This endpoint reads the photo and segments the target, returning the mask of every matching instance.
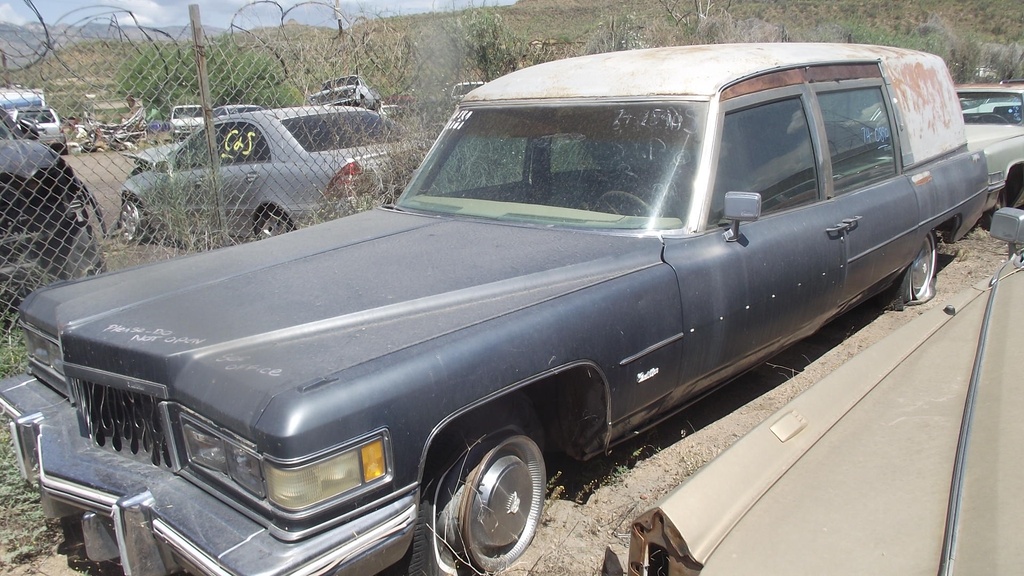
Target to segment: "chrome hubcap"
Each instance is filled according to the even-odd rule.
[[[122,234],[126,239],[131,240],[135,238],[138,232],[141,221],[141,216],[138,207],[132,202],[124,202],[121,208],[120,215],[120,222]]]
[[[525,436],[516,436],[506,440],[490,451],[466,481],[467,485],[459,515],[459,523],[465,551],[471,556],[473,563],[488,572],[499,571],[506,568],[520,556],[532,539],[538,525],[544,499],[545,475],[543,457],[535,443]]]
[[[931,280],[933,276],[935,261],[934,241],[930,235],[925,241],[911,268],[911,289],[915,300],[927,300],[931,295],[932,285]]]

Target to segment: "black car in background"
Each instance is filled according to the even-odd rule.
[[[93,196],[57,152],[36,140],[30,126],[17,123],[3,113],[3,120],[0,124],[0,316],[7,314],[32,290],[56,280],[76,278],[102,270],[104,266],[89,216],[89,210],[99,217],[99,209]]]

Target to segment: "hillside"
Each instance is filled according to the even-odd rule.
[[[1011,43],[1024,41],[1024,3],[1017,0],[833,0],[732,0],[728,2],[700,0],[701,5],[711,5],[711,15],[727,12],[734,19],[756,19],[785,27],[791,34],[800,35],[825,25],[837,25],[854,30],[870,30],[877,34],[907,34],[926,24],[939,21],[955,28],[958,33],[968,35],[985,42]],[[632,17],[645,22],[674,25],[673,11],[677,16],[693,13],[697,0],[644,0],[633,2],[622,0],[519,0],[512,6],[497,8],[515,28],[530,39],[558,39],[564,41],[579,41],[612,18]]]

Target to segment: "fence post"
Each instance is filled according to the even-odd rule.
[[[210,90],[205,49],[205,38],[201,22],[200,9],[198,4],[189,4],[189,13],[199,87],[200,103],[202,107],[209,160],[209,175],[210,191],[215,209],[216,227],[218,235],[223,237],[226,233],[225,223],[226,217],[219,193],[220,188],[219,173],[219,156],[213,122],[212,101]]]

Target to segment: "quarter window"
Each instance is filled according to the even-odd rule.
[[[881,89],[877,87],[824,93],[817,95],[823,117],[831,160],[835,193],[841,194],[895,175],[896,167],[891,128]]]
[[[721,226],[725,193],[729,191],[759,192],[762,197],[762,211],[766,214],[812,203],[818,199],[817,176],[809,124],[800,98],[792,98],[729,113],[725,116],[711,208],[708,220],[709,226]]]

